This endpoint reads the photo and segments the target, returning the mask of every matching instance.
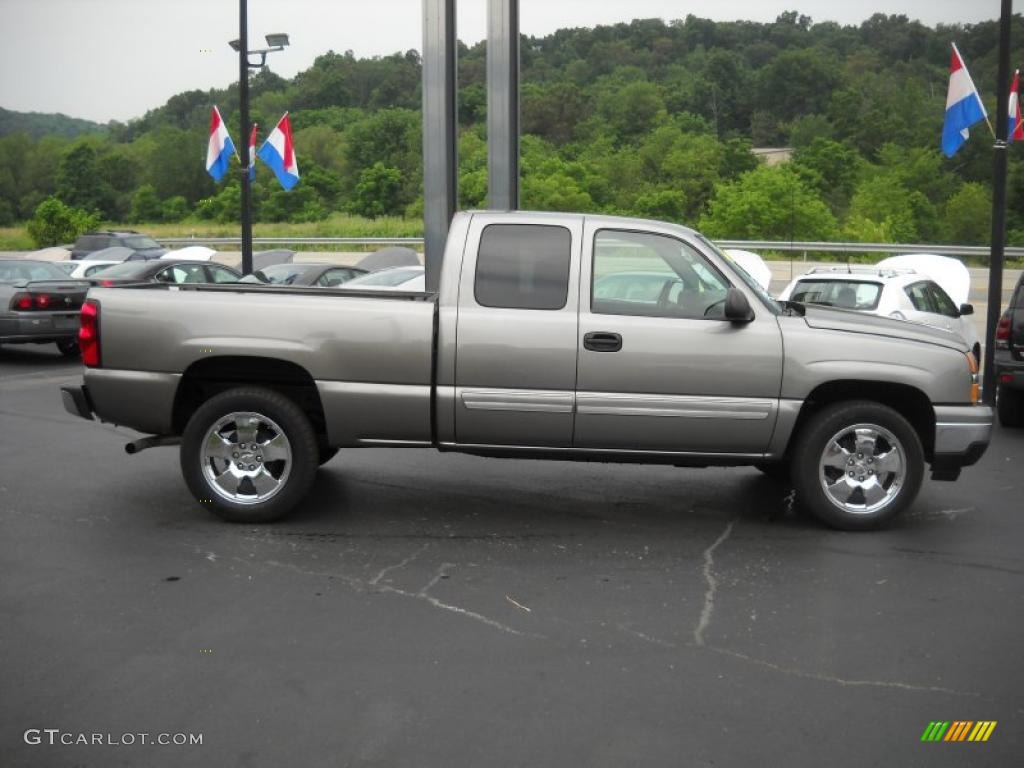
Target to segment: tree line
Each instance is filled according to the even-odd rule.
[[[930,28],[904,16],[876,14],[858,26],[816,22],[790,11],[771,23],[717,22],[692,16],[668,23],[653,19],[521,38],[522,207],[532,209],[616,213],[679,221],[724,238],[986,243],[990,226],[991,137],[983,123],[954,159],[939,153],[951,41],[957,41],[994,120],[997,22]],[[261,166],[253,189],[256,221],[318,221],[338,210],[365,217],[422,215],[421,60],[416,51],[371,58],[328,52],[289,81],[266,69],[251,77],[252,118],[268,131],[281,113],[290,110],[302,182],[287,194]],[[238,220],[240,189],[236,173],[216,186],[203,169],[211,104],[218,105],[238,146],[238,87],[179,93],[140,119],[76,137],[10,132],[0,138],[0,226],[29,220],[48,197],[110,223]],[[486,206],[486,45],[459,47],[460,207]],[[1024,245],[1024,146],[1010,145],[1009,242]],[[793,148],[791,163],[763,165],[750,150],[767,146]],[[1014,40],[1024,40],[1024,18],[1014,17]]]

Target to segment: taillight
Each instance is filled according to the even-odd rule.
[[[995,342],[997,348],[1008,349],[1011,332],[1011,313],[1008,309],[1000,318],[997,325],[995,333]]]
[[[99,280],[99,287],[111,287],[115,285],[115,281],[108,279],[103,279]]]
[[[80,311],[79,348],[84,365],[88,367],[100,367],[99,309],[99,304],[94,300],[86,300],[83,304]]]
[[[10,306],[12,310],[18,310],[22,311],[32,309],[33,305],[33,300],[31,295],[26,293],[16,293],[12,298]]]
[[[38,294],[34,296],[36,308],[42,310],[50,309],[51,298],[48,294]]]

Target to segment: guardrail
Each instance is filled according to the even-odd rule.
[[[950,256],[988,257],[991,252],[988,246],[836,242],[751,241],[743,240],[715,240],[720,247],[752,250],[806,253],[865,253],[900,254],[923,253]],[[386,238],[305,237],[286,237],[253,237],[253,245],[335,245],[358,246],[374,245],[381,246],[394,245],[412,247],[422,247],[424,238],[410,237]],[[157,237],[158,241],[166,245],[242,245],[239,237],[208,237],[162,238]],[[1024,259],[1024,247],[1006,247],[1005,258],[1014,259]]]

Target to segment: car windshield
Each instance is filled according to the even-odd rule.
[[[356,278],[346,283],[344,287],[357,287],[361,285],[396,286],[422,274],[423,270],[421,267],[410,267],[385,270]]]
[[[158,249],[162,247],[154,240],[147,236],[136,235],[123,237],[122,241],[125,246],[136,250],[153,249]]]
[[[791,301],[864,311],[870,311],[877,308],[882,292],[882,284],[877,282],[848,280],[807,280],[801,279],[797,283],[790,297]]]
[[[290,264],[280,264],[269,266],[261,270],[257,270],[255,274],[267,282],[273,284],[292,284],[296,278],[310,268],[309,265],[288,263]]]
[[[777,313],[782,311],[781,305],[752,277],[735,261],[704,236],[697,233],[697,238],[704,246],[712,251],[730,266],[741,280],[773,311]]]
[[[103,271],[103,278],[116,277],[136,277],[140,276],[148,270],[152,268],[152,263],[145,261],[132,261],[113,265]]]
[[[55,265],[47,262],[12,260],[0,261],[0,283],[14,283],[29,280],[64,280],[68,278],[67,274]]]

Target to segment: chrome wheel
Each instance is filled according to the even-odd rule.
[[[256,412],[239,411],[230,413],[217,420],[206,433],[201,443],[200,458],[203,473],[211,489],[222,498],[238,504],[258,504],[271,499],[285,487],[293,464],[292,447],[283,429],[269,417]]]
[[[898,438],[890,431],[878,425],[866,423],[859,423],[845,427],[833,435],[826,443],[819,464],[818,473],[821,486],[829,502],[844,512],[855,514],[870,514],[889,506],[903,489],[907,476],[907,461],[905,451]]]

